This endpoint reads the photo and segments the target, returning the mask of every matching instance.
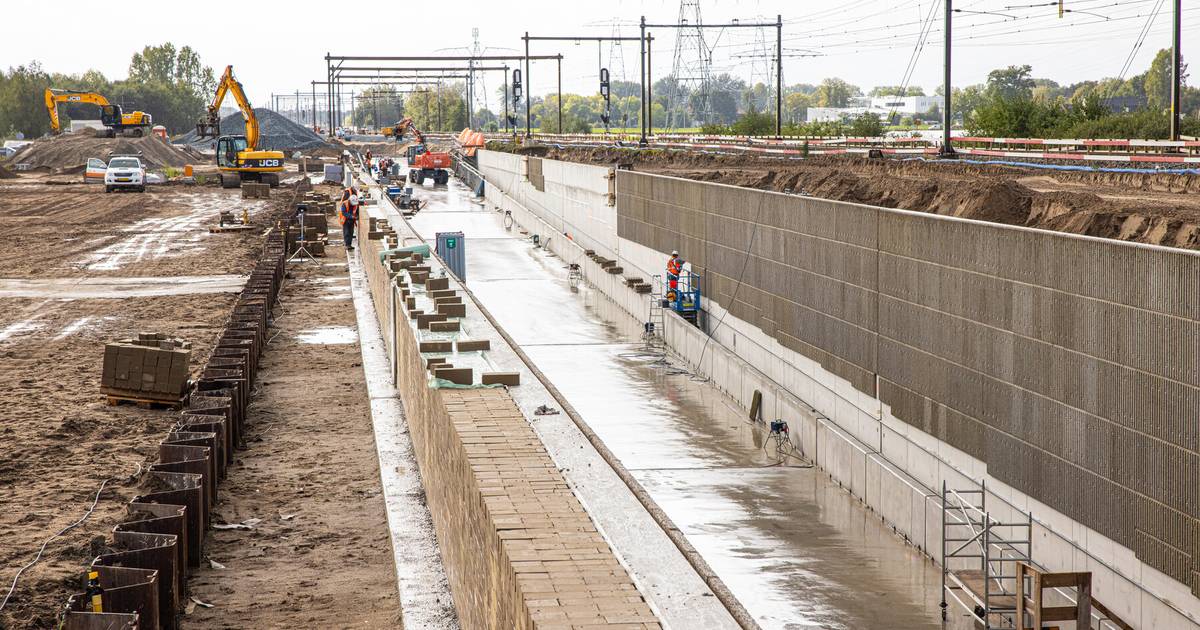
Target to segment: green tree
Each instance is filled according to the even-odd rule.
[[[1171,67],[1172,63],[1172,57],[1170,49],[1163,49],[1158,51],[1148,70],[1133,80],[1142,86],[1146,99],[1147,107],[1153,110],[1169,110],[1171,101],[1171,87],[1173,79]],[[1186,85],[1187,73],[1187,66],[1181,62],[1181,83]]]
[[[770,113],[760,112],[752,103],[747,111],[736,122],[731,125],[730,130],[733,134],[740,135],[757,136],[774,134],[775,128],[775,119]]]
[[[837,77],[833,78],[826,78],[818,87],[815,94],[816,107],[847,107],[850,98],[862,95],[861,89]]]
[[[358,126],[379,128],[393,125],[403,117],[404,107],[403,97],[394,86],[385,85],[371,87],[362,92],[351,115],[351,122],[353,126]]]
[[[871,112],[864,112],[852,120],[849,131],[850,135],[858,137],[878,137],[883,135],[883,124],[879,115]]]
[[[461,83],[451,83],[432,88],[423,89],[410,94],[405,103],[405,115],[412,118],[417,128],[423,131],[458,131],[467,126],[466,104],[463,95],[465,86]]]
[[[807,110],[811,105],[812,99],[810,95],[800,92],[795,92],[786,95],[784,99],[784,119],[792,123],[802,122],[806,119]]]
[[[1028,64],[1019,66],[1010,66],[1006,68],[993,70],[989,73],[987,81],[987,93],[989,97],[994,97],[1011,99],[1022,98],[1026,99],[1030,97],[1036,82],[1031,77],[1032,67]]]
[[[36,137],[49,132],[50,122],[43,104],[43,92],[49,85],[49,77],[37,61],[29,64],[10,69],[0,84],[0,132],[6,135],[20,133],[29,138]]]

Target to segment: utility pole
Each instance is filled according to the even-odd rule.
[[[943,157],[952,157],[956,155],[952,143],[951,134],[952,112],[952,89],[951,85],[952,75],[952,53],[951,49],[952,39],[951,30],[952,26],[953,4],[952,0],[945,0],[944,31],[944,81],[943,88],[944,92],[943,115],[943,145],[939,154]]]
[[[651,35],[647,34],[646,43],[646,119],[647,135],[653,136],[653,93],[652,70],[652,43],[653,39]]]
[[[782,134],[782,106],[783,90],[782,57],[782,18],[781,14],[777,14],[777,25],[776,80],[777,85],[776,96],[776,137],[780,138]]]
[[[508,87],[508,69],[505,65],[504,74],[503,92],[504,110],[504,127],[506,136],[509,132]]]
[[[1171,115],[1170,139],[1177,142],[1180,138],[1180,113],[1182,84],[1181,32],[1182,10],[1182,0],[1174,0],[1172,62]]]
[[[647,98],[646,45],[646,26],[645,15],[641,16],[640,29],[640,78],[642,86],[640,94],[640,117],[641,130],[639,143],[642,147],[647,145],[647,129],[646,122]]]
[[[562,113],[563,105],[562,101],[561,70],[561,61],[559,61],[557,65],[557,84],[558,118],[558,132],[563,134]]]
[[[524,84],[526,117],[526,138],[531,138],[531,128],[530,95],[531,87],[528,79],[530,70],[529,49],[530,42],[528,30],[525,33],[525,70],[522,79]]]

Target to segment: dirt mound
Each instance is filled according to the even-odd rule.
[[[2,165],[0,165],[0,179],[12,179],[20,177],[14,173],[10,171]]]
[[[29,163],[33,168],[46,167],[58,172],[80,172],[89,158],[100,158],[106,161],[114,154],[128,154],[139,155],[143,163],[149,168],[180,167],[186,164],[202,162],[204,158],[195,152],[176,147],[156,136],[137,138],[97,138],[82,134],[64,134],[57,136],[39,139],[11,158],[11,163]]]
[[[254,108],[260,129],[259,149],[288,151],[321,147],[326,145],[325,140],[310,129],[291,120],[267,108]],[[240,112],[223,117],[220,123],[220,135],[240,135],[245,133],[245,122]],[[216,138],[200,138],[194,130],[179,138],[176,142],[203,150],[214,150]]]

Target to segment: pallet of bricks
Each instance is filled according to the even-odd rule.
[[[64,630],[131,629],[149,630],[178,628],[177,616],[182,613],[189,574],[200,566],[211,510],[218,500],[218,481],[224,477],[239,448],[245,447],[244,426],[248,399],[266,339],[269,317],[284,278],[287,227],[269,232],[263,254],[253,270],[206,365],[197,377],[191,399],[166,437],[158,445],[159,460],[143,476],[139,494],[129,503],[127,520],[115,527],[106,546],[112,550],[95,558],[81,577],[80,590],[87,588],[89,578],[95,580],[102,591],[98,613],[92,599],[82,592],[69,598],[60,627]]]
[[[333,213],[334,203],[327,195],[314,191],[308,190],[297,199],[292,209],[297,212],[304,206],[304,234],[305,246],[309,254],[319,258],[325,256],[325,250],[328,244],[328,233],[330,217]],[[293,229],[289,231],[287,247],[289,257],[297,251],[301,233],[298,217],[292,224]]]
[[[147,405],[151,404],[182,405],[187,399],[190,381],[191,344],[185,341],[169,338],[160,333],[142,333],[136,338],[106,344],[102,372],[101,390],[107,397],[108,404],[113,405],[126,401]]]
[[[270,190],[271,188],[269,184],[250,182],[241,182],[241,196],[243,199],[270,198]]]

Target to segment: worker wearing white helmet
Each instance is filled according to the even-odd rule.
[[[678,283],[679,277],[682,271],[684,261],[679,255],[679,251],[673,250],[671,256],[667,262],[666,266],[668,286],[672,293],[678,288]]]

